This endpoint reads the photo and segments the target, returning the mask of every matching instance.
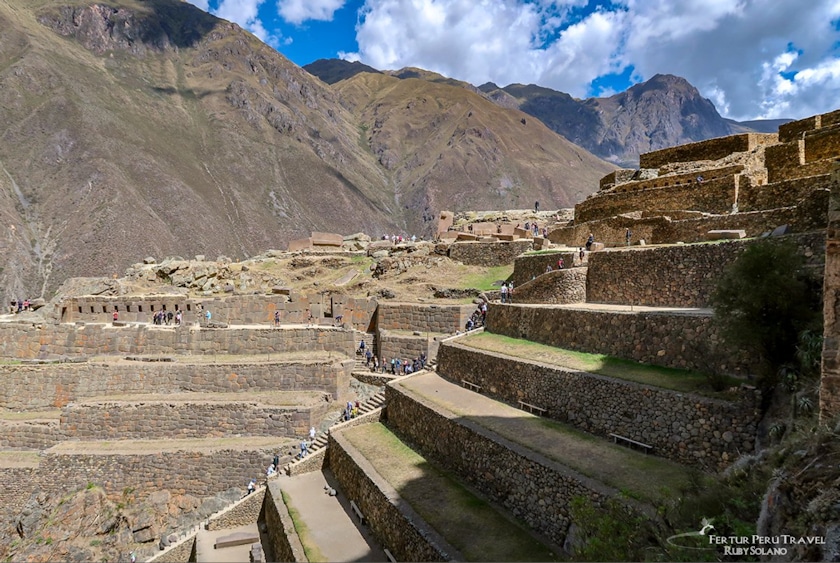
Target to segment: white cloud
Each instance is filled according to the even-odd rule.
[[[277,8],[279,13],[285,21],[295,24],[300,24],[307,20],[313,20],[328,21],[332,20],[334,12],[344,6],[345,0],[277,0]]]
[[[714,102],[723,115],[737,119],[764,117],[802,117],[838,107],[840,54],[833,47],[840,39],[836,22],[840,14],[840,3],[836,0],[705,0],[616,0],[611,9],[601,8],[582,17],[571,9],[587,4],[585,0],[536,0],[366,0],[357,29],[358,53],[343,53],[343,57],[386,70],[414,65],[477,84],[490,80],[501,85],[515,82],[540,84],[580,97],[587,96],[594,78],[632,66],[642,80],[661,72],[683,76]]]
[[[221,0],[217,8],[213,10],[209,4],[209,0],[186,0],[192,4],[218,17],[235,23],[246,29],[264,42],[276,48],[280,45],[282,36],[269,32],[259,17],[259,10],[266,0]]]

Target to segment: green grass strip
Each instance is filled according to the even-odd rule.
[[[518,523],[509,519],[486,501],[476,496],[447,473],[432,465],[419,454],[406,445],[386,427],[378,422],[346,430],[345,436],[368,460],[380,474],[421,517],[470,561],[557,561],[557,555],[540,543]]]
[[[441,393],[431,393],[413,385],[413,380],[400,383],[433,403],[437,403],[453,413],[477,424],[506,439],[535,451],[588,477],[618,490],[628,497],[657,504],[689,486],[689,473],[697,471],[666,459],[636,451],[582,431],[557,421],[532,415],[498,402],[490,409],[472,410],[469,403],[446,400]]]
[[[516,338],[484,332],[480,334],[459,340],[460,344],[476,349],[497,352],[501,351],[505,355],[588,372],[681,392],[694,393],[715,398],[730,400],[736,398],[730,391],[714,391],[706,376],[699,372],[644,364],[600,354],[596,354],[573,351]],[[728,381],[727,387],[737,387],[742,382],[736,378],[724,376]]]
[[[460,288],[474,288],[483,291],[498,289],[501,286],[493,285],[494,282],[507,280],[513,274],[513,265],[502,266],[485,268],[484,269],[472,267],[464,275],[461,279]]]
[[[311,563],[323,563],[328,561],[312,538],[310,531],[300,516],[299,512],[292,505],[286,492],[281,490],[282,500],[286,506],[293,523],[294,527],[303,547],[307,560]]]

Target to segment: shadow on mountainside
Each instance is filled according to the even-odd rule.
[[[120,0],[106,4],[91,4],[66,5],[47,8],[40,12],[38,21],[63,36],[73,36],[88,49],[100,54],[110,51],[127,51],[137,54],[147,49],[162,51],[168,49],[193,47],[214,29],[222,20],[188,3],[177,0],[141,0],[138,5]]]

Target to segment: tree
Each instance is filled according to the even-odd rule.
[[[805,262],[796,245],[790,241],[764,240],[750,245],[724,272],[713,293],[711,301],[714,308],[716,324],[721,327],[724,337],[758,355],[761,367],[760,375],[765,384],[772,385],[779,367],[795,360],[798,337],[803,330],[818,328],[821,320],[819,291],[814,280],[805,267]]]

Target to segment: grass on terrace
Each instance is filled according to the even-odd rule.
[[[584,475],[618,490],[629,497],[648,502],[658,503],[673,497],[688,486],[692,475],[698,475],[696,470],[659,457],[627,448],[553,420],[536,416],[507,405],[486,399],[478,403],[461,398],[463,393],[471,393],[456,386],[451,397],[439,392],[433,384],[430,388],[420,377],[398,383],[404,387],[432,402],[440,405],[454,414],[481,426],[512,442],[533,450]]]
[[[601,354],[593,354],[567,350],[525,340],[485,332],[474,336],[459,340],[460,344],[477,349],[501,353],[515,357],[574,369],[681,392],[701,394],[707,396],[724,399],[734,399],[728,391],[718,392],[713,390],[705,375],[699,372],[642,364]],[[742,382],[735,378],[729,378],[729,387],[736,387]]]
[[[319,548],[317,544],[313,539],[310,531],[300,516],[299,512],[291,503],[288,495],[285,491],[281,491],[282,499],[288,510],[296,532],[302,544],[307,560],[311,563],[319,563],[328,561]]]
[[[493,267],[481,269],[474,273],[466,273],[459,284],[461,288],[475,288],[484,291],[498,289],[500,285],[493,285],[494,282],[507,280],[513,274],[513,265],[507,265],[503,266]]]
[[[520,524],[513,522],[455,480],[447,473],[430,464],[419,454],[406,445],[381,423],[373,423],[346,430],[344,435],[368,460],[380,474],[423,519],[464,555],[467,561],[557,561],[557,556],[531,536]]]

